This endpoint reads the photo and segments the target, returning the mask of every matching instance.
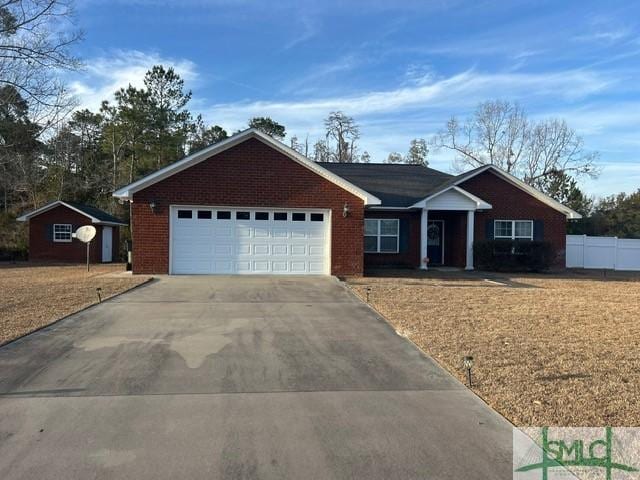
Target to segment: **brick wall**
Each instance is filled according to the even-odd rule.
[[[53,242],[53,224],[71,224],[74,232],[78,227],[85,225],[91,225],[91,220],[87,217],[61,205],[33,217],[29,222],[29,259],[36,261],[52,261],[66,263],[86,263],[86,244],[74,239],[70,242]],[[102,226],[95,225],[97,232],[95,239],[90,244],[90,262],[95,263],[101,262],[102,242]],[[114,260],[118,258],[119,234],[119,227],[113,227],[113,239],[112,244]]]
[[[398,219],[402,222],[407,222],[408,226],[407,249],[396,254],[388,253],[364,253],[364,260],[365,267],[416,267],[419,263],[420,241],[420,217],[421,213],[417,211],[382,211],[368,210],[365,214],[365,218],[383,218]]]
[[[541,202],[532,196],[499,177],[491,172],[484,172],[459,185],[463,189],[475,195],[491,204],[493,208],[481,213],[476,212],[475,219],[474,238],[479,240],[487,238],[485,230],[488,219],[521,220],[540,220],[544,222],[543,231],[545,241],[550,241],[557,253],[555,265],[559,267],[564,267],[566,250],[566,216],[560,212]]]
[[[169,206],[176,205],[236,206],[271,208],[319,208],[331,210],[331,272],[335,275],[361,275],[363,268],[363,225],[364,203],[361,199],[332,183],[258,140],[250,139],[134,194],[131,224],[133,240],[133,268],[135,273],[169,273]],[[346,202],[350,208],[350,215],[345,219],[341,213]],[[155,212],[151,211],[149,204],[152,200],[156,205]]]

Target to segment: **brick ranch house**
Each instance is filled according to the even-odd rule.
[[[96,228],[96,236],[90,244],[90,250],[89,254],[91,263],[107,263],[119,260],[119,227],[127,224],[100,209],[86,205],[58,200],[49,203],[29,213],[23,215],[16,220],[29,223],[29,261],[52,261],[64,263],[81,263],[86,261],[86,245],[73,237],[73,233],[81,226],[92,225]]]
[[[564,265],[566,219],[581,218],[578,214],[496,167],[487,165],[455,177],[420,165],[315,163],[282,143],[254,129],[249,129],[187,157],[114,192],[115,197],[132,203],[133,273],[206,274],[312,274],[361,275],[366,267],[387,266],[426,268],[424,258],[429,257],[429,266],[440,265],[473,269],[473,240],[489,238],[517,238],[550,241],[556,249],[558,265]]]

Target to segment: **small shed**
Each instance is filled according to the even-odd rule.
[[[127,224],[106,212],[95,207],[81,204],[57,200],[19,217],[18,221],[29,221],[29,259],[37,261],[51,261],[67,263],[81,263],[86,261],[86,245],[73,237],[73,233],[82,225],[93,225],[98,231],[90,246],[90,262],[95,263],[107,263],[119,260],[120,245],[119,227]]]

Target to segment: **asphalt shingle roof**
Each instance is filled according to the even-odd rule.
[[[126,224],[127,223],[117,218],[102,210],[95,207],[77,203],[73,202],[65,202],[67,201],[63,202],[97,219],[102,222],[109,222]]]
[[[406,207],[410,206],[434,193],[446,184],[451,182],[456,177],[440,171],[420,165],[360,163],[337,163],[319,162],[318,164],[324,168],[377,197],[382,201],[382,206],[399,207]]]

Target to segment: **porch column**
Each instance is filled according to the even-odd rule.
[[[423,261],[427,256],[427,238],[428,216],[428,209],[424,208],[423,207],[421,219],[420,238],[420,268],[427,271],[427,264]]]
[[[475,214],[474,210],[469,210],[467,213],[467,232],[466,255],[466,265],[465,270],[474,270],[473,261],[473,253],[474,231],[474,220]]]

